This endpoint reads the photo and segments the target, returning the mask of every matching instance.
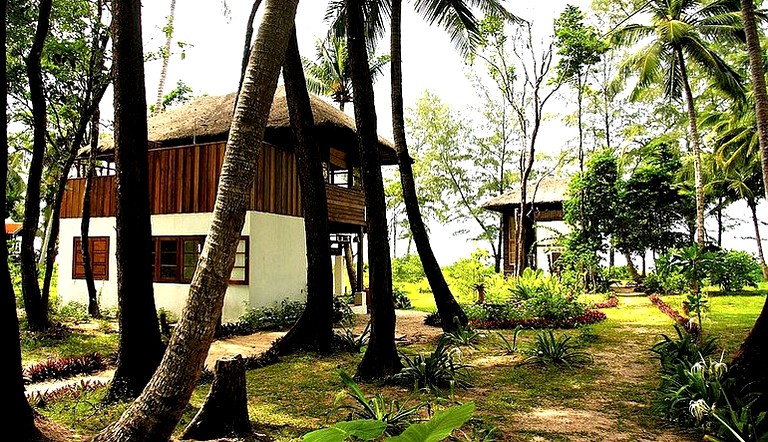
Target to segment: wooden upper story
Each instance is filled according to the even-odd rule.
[[[148,153],[150,206],[152,214],[208,213],[213,211],[235,97],[232,93],[221,97],[204,97],[180,108],[164,112],[148,120],[150,140]],[[329,215],[329,230],[333,233],[354,233],[366,225],[364,195],[355,171],[359,164],[355,124],[352,118],[315,96],[310,96],[315,124],[315,140],[324,166]],[[278,88],[271,109],[248,206],[249,210],[292,216],[302,216],[298,170],[292,147],[293,139],[284,91]],[[116,214],[116,186],[114,173],[94,177],[91,196],[93,217],[110,217]],[[61,218],[81,218],[85,178],[70,178],[63,200]],[[380,137],[376,147],[383,166],[396,164],[396,155],[390,142]],[[96,156],[108,165],[114,158],[112,143],[104,143]]]

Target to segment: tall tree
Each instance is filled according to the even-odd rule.
[[[283,354],[298,349],[326,352],[331,350],[333,338],[333,287],[331,261],[329,256],[328,211],[324,177],[320,155],[315,140],[313,115],[297,41],[295,28],[288,43],[283,70],[287,102],[299,174],[305,229],[307,256],[307,302],[303,313],[289,332],[272,347],[279,353]]]
[[[8,265],[8,251],[6,234],[4,229],[0,235],[0,290],[3,294],[1,298],[0,311],[2,315],[0,322],[0,341],[3,347],[8,350],[8,355],[0,365],[0,373],[6,381],[0,392],[8,404],[5,413],[5,419],[10,422],[14,437],[20,440],[33,440],[40,434],[35,424],[33,411],[25,395],[18,318],[16,312],[16,299]],[[6,111],[7,107],[7,87],[6,70],[2,71],[3,80],[0,93],[0,104],[3,114],[2,124],[4,128],[0,134],[0,200],[5,202],[8,170],[8,148]],[[2,19],[3,25],[0,37],[3,43],[2,64],[6,66],[6,25],[7,19],[8,1],[4,0],[2,4]]]
[[[668,1],[664,0],[649,0],[642,9],[650,18],[650,24],[628,24],[616,30],[612,36],[619,45],[632,45],[644,39],[651,39],[648,43],[623,61],[619,74],[625,78],[636,72],[638,79],[631,96],[636,99],[643,89],[656,85],[662,85],[666,97],[678,99],[682,97],[685,102],[688,117],[689,135],[694,161],[695,178],[697,243],[700,247],[704,246],[706,239],[704,220],[705,205],[701,161],[701,139],[697,125],[697,113],[690,79],[688,62],[695,64],[723,94],[736,99],[743,98],[743,88],[738,75],[710,46],[708,38],[717,38],[734,41],[742,27],[738,18],[733,15],[735,3],[725,0],[706,2],[695,0]]]
[[[163,29],[166,39],[165,44],[161,50],[161,55],[162,65],[158,85],[156,102],[154,108],[154,113],[162,112],[163,106],[163,100],[165,83],[167,75],[168,67],[171,54],[171,48],[174,30],[174,24],[176,4],[176,0],[170,0],[170,11],[167,17],[167,22]]]
[[[52,0],[41,0],[38,10],[38,19],[34,39],[26,63],[32,107],[33,123],[33,149],[28,174],[23,225],[21,235],[21,252],[20,257],[21,265],[23,298],[29,328],[33,330],[43,330],[49,328],[48,307],[43,301],[39,285],[34,243],[37,234],[40,212],[40,189],[47,138],[47,115],[41,61],[44,45],[49,32]]]
[[[373,379],[385,377],[398,372],[402,366],[395,344],[394,337],[396,321],[392,291],[392,277],[388,236],[385,197],[380,161],[376,147],[378,139],[372,80],[369,68],[364,16],[365,0],[344,0],[347,36],[353,91],[353,99],[365,197],[366,210],[369,218],[369,228],[368,232],[370,257],[369,269],[371,297],[371,331],[369,343],[362,360],[358,366],[356,376],[362,379]]]
[[[99,128],[100,112],[98,111],[93,114],[91,125],[91,139],[85,179],[85,185],[83,193],[83,197],[81,221],[81,245],[85,245],[90,244],[89,235],[91,208],[91,191],[93,184],[95,174],[96,160],[96,154],[99,142]],[[85,247],[81,246],[81,253],[88,298],[88,314],[95,318],[101,318],[101,316],[91,260],[90,247]]]
[[[755,105],[764,188],[768,200],[768,94],[766,90],[763,54],[760,45],[756,22],[755,6],[753,0],[741,0],[740,2],[749,58],[751,80]],[[758,391],[764,391],[768,386],[768,374],[764,368],[764,362],[768,357],[768,302],[768,297],[754,325],[742,344],[733,360],[733,364],[736,374],[744,384],[757,383]]]
[[[144,79],[144,60],[142,45],[141,5],[139,0],[117,0],[112,3],[115,162],[117,195],[116,230],[117,281],[120,334],[117,367],[109,388],[108,399],[134,397],[140,393],[152,376],[159,364],[163,351],[153,292],[151,253],[151,233],[148,176],[147,106]]]
[[[291,30],[294,24],[297,0],[266,0],[263,18],[254,43],[241,91],[238,95],[237,104],[225,153],[211,225],[192,280],[188,300],[161,364],[150,382],[139,397],[131,404],[116,422],[103,430],[94,438],[94,442],[114,441],[120,442],[168,440],[182,415],[201,374],[223,304],[229,277],[234,264],[238,240],[244,224],[248,198],[251,191],[266,124]]]

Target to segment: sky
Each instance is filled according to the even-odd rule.
[[[169,91],[182,79],[196,94],[221,95],[235,91],[239,78],[245,27],[252,4],[251,0],[226,0],[230,13],[225,16],[222,1],[177,1],[173,40],[188,44],[183,60],[178,54],[170,60],[165,91]],[[426,25],[413,11],[410,2],[403,2],[403,93],[406,110],[428,89],[455,110],[466,111],[478,104],[475,92],[467,75],[467,68],[462,58],[455,50],[446,33],[439,28]],[[584,12],[589,9],[590,0],[545,0],[536,2],[506,2],[510,11],[532,23],[536,41],[551,36],[553,20],[569,4],[578,5]],[[316,40],[325,35],[328,25],[323,21],[327,0],[302,0],[299,4],[296,18],[300,51],[304,57],[314,58]],[[464,225],[430,225],[431,242],[441,265],[447,265],[462,257],[466,257],[478,247],[488,248],[485,243],[474,243],[465,236],[454,236],[454,232],[461,228],[477,229],[472,223]],[[548,115],[543,123],[541,145],[564,149],[574,145],[575,131],[562,125],[560,119],[574,102],[566,93],[556,95],[546,111]],[[145,52],[156,51],[164,44],[163,27],[169,12],[170,0],[148,0],[143,2],[142,16]],[[379,134],[391,139],[389,70],[374,85]],[[150,61],[145,66],[146,85],[148,104],[156,101],[160,61]],[[731,232],[732,238],[752,250],[748,240],[738,240],[743,236],[752,235],[752,229]],[[380,53],[387,53],[388,37],[384,38]],[[743,212],[734,207],[732,215],[744,218]],[[406,248],[398,244],[398,254]],[[111,97],[105,97],[105,101],[111,102]],[[352,110],[348,105],[347,112],[351,114]]]

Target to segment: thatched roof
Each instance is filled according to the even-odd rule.
[[[163,146],[171,146],[213,141],[221,141],[227,138],[234,110],[236,94],[231,93],[223,96],[208,96],[199,98],[183,106],[160,113],[149,118],[148,123],[149,140]],[[326,153],[332,147],[349,153],[353,162],[357,162],[357,141],[355,120],[335,107],[316,96],[309,94],[315,123],[318,146]],[[290,148],[292,137],[285,91],[282,86],[277,89],[272,105],[264,137],[264,141],[274,145]],[[378,146],[383,164],[396,164],[396,154],[392,143],[380,136]],[[101,142],[98,150],[102,153],[110,153],[113,149],[113,141],[109,139]]]
[[[526,199],[529,203],[533,200],[535,204],[556,203],[562,203],[567,197],[569,179],[558,177],[546,177],[539,182],[538,180],[530,180],[527,189],[527,195]],[[507,212],[520,205],[520,188],[518,185],[516,188],[483,204],[481,208],[501,212]]]

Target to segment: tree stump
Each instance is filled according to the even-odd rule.
[[[214,377],[210,390],[201,408],[181,435],[180,439],[208,440],[223,437],[247,434],[251,432],[251,427],[248,415],[246,394],[245,365],[241,354],[228,358],[218,359],[215,364]]]

